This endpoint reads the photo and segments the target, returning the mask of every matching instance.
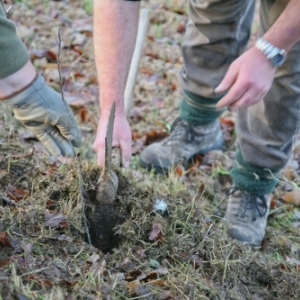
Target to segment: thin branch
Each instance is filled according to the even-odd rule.
[[[73,150],[73,154],[74,154],[78,172],[79,180],[79,193],[78,197],[80,200],[82,208],[82,212],[83,220],[84,225],[87,236],[88,243],[92,245],[88,224],[85,213],[84,197],[83,186],[83,180],[81,166],[80,159],[78,155],[77,157],[74,147],[70,141],[69,140],[69,145]],[[61,46],[61,27],[59,24],[58,35],[58,48],[57,63],[59,75],[60,85],[60,91],[62,98],[63,102],[67,105],[68,105],[66,101],[65,100],[63,90],[64,92],[64,86],[62,80],[61,70],[60,66]],[[72,66],[68,74],[68,76],[69,76],[73,68],[79,61],[81,57],[72,65]]]

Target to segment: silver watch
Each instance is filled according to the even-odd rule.
[[[260,38],[256,41],[255,46],[257,48],[265,54],[267,59],[268,59],[273,67],[278,67],[282,65],[285,60],[287,52],[283,49],[281,49],[273,45],[264,39],[262,38]]]

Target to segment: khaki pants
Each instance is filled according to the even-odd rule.
[[[22,68],[26,64],[29,59],[29,54],[25,47],[21,41],[16,34],[16,30],[14,25],[11,21],[6,18],[6,14],[3,6],[2,5],[2,1],[0,0],[0,61],[0,79],[4,78],[14,73]]]
[[[216,96],[213,91],[223,78],[230,64],[241,54],[245,51],[250,35],[255,8],[255,0],[190,0],[190,19],[187,25],[187,29],[183,45],[184,66],[180,74],[180,80],[182,88],[201,96],[214,99]],[[300,42],[298,42],[288,54],[286,62],[278,70],[271,89],[261,102],[249,108],[239,110],[236,125],[238,141],[243,157],[246,162],[259,167],[275,170],[279,170],[283,168],[291,157],[293,142],[299,130],[300,120]],[[270,27],[286,6],[289,0],[260,0],[260,27],[259,34],[262,35]]]

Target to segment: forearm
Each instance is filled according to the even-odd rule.
[[[286,51],[290,50],[295,43],[299,40],[300,36],[300,20],[299,16],[300,8],[300,0],[290,0],[285,9],[282,13],[270,28],[264,35],[264,38],[275,46],[279,48],[285,49]]]
[[[116,114],[120,113],[124,113],[124,91],[128,73],[132,56],[134,49],[138,24],[139,6],[139,2],[131,2],[119,0],[98,0],[94,2],[94,44],[96,65],[100,90],[100,107],[101,111],[109,111],[113,101],[116,101]]]

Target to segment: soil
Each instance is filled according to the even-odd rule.
[[[49,156],[40,143],[14,119],[11,111],[2,103],[0,123],[0,299],[164,299],[300,299],[300,214],[296,193],[285,195],[299,188],[299,150],[296,146],[293,158],[282,174],[273,196],[266,236],[261,247],[253,248],[235,241],[228,237],[221,220],[226,208],[226,189],[231,186],[229,171],[232,166],[235,149],[234,112],[227,112],[220,118],[227,146],[224,152],[214,151],[204,156],[195,157],[188,169],[179,167],[168,175],[156,175],[138,167],[138,155],[147,145],[168,135],[170,125],[177,115],[180,93],[176,76],[182,64],[180,49],[187,19],[187,6],[184,0],[164,1],[150,0],[143,3],[150,11],[150,24],[135,93],[135,102],[130,118],[133,134],[133,156],[129,170],[116,169],[119,179],[119,187],[114,211],[127,218],[117,217],[110,244],[104,245],[98,241],[93,246],[88,243],[82,205],[95,201],[97,185],[101,170],[97,167],[92,144],[96,131],[98,114],[98,91],[92,45],[92,19],[87,1],[46,1],[29,0],[21,2],[6,1],[6,6],[13,5],[10,16],[17,26],[19,34],[31,53],[31,59],[50,85],[59,90],[60,82],[57,76],[57,46],[58,28],[61,23],[62,53],[60,58],[66,98],[73,109],[83,134],[84,145],[78,152],[78,157],[70,162]],[[167,208],[157,208],[157,203],[166,204]],[[88,221],[92,222],[91,216],[95,211],[87,214]],[[253,35],[257,27],[257,18],[253,28]]]

